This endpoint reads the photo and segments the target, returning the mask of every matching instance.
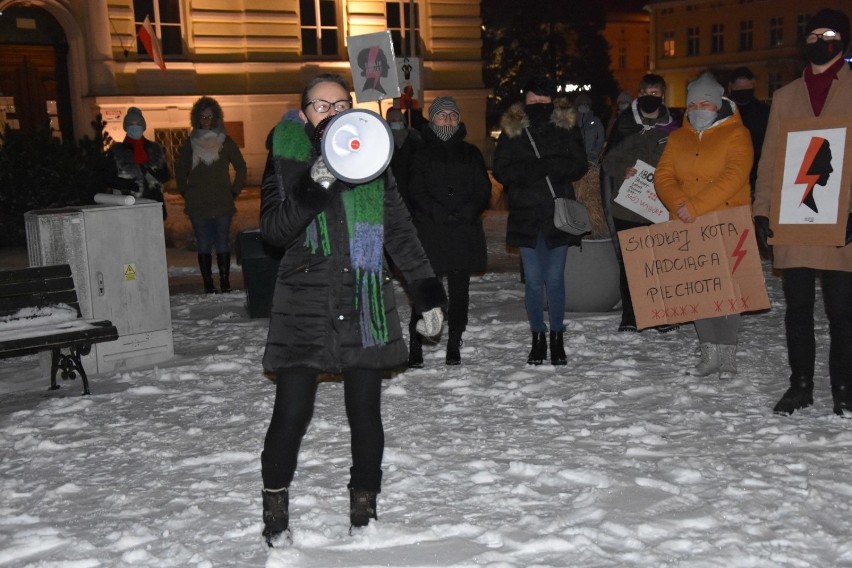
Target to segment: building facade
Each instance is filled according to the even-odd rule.
[[[607,13],[605,26],[603,34],[610,47],[611,71],[621,90],[629,92],[635,97],[637,87],[643,75],[647,73],[650,66],[650,17],[647,11],[612,11]]]
[[[650,58],[652,72],[662,75],[667,81],[667,104],[672,107],[685,107],[687,84],[705,70],[711,70],[720,82],[726,85],[729,72],[739,66],[748,66],[757,77],[756,96],[761,99],[771,99],[773,92],[801,75],[805,65],[801,50],[809,17],[822,8],[842,9],[852,18],[852,0],[827,0],[815,3],[798,0],[651,0],[646,7],[650,14],[651,51]]]
[[[248,164],[250,184],[260,182],[266,157],[265,136],[287,110],[299,108],[301,88],[308,79],[321,72],[337,72],[353,81],[347,50],[347,37],[390,30],[397,58],[406,55],[420,61],[421,106],[425,109],[436,96],[456,96],[472,143],[482,146],[486,138],[484,112],[487,93],[482,84],[479,0],[87,0],[0,0],[0,121],[25,130],[49,121],[58,136],[79,138],[93,133],[91,122],[100,113],[111,136],[123,140],[122,119],[129,105],[141,108],[147,121],[146,137],[159,140],[171,156],[188,132],[190,107],[202,94],[216,98],[224,109],[227,132],[240,144]],[[161,44],[166,70],[159,69],[137,38],[137,31],[147,16]],[[388,99],[355,105],[382,112],[393,103]]]

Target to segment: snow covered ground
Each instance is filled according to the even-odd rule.
[[[780,282],[766,271],[773,310],[744,318],[739,351],[740,375],[731,382],[690,377],[683,372],[695,362],[696,338],[691,325],[669,334],[616,332],[618,313],[569,315],[566,334],[567,368],[524,366],[530,338],[523,310],[523,290],[515,271],[492,272],[473,280],[471,320],[459,367],[445,367],[443,343],[426,349],[426,368],[404,373],[386,382],[383,401],[386,440],[384,489],[379,498],[379,521],[353,535],[348,534],[349,441],[340,383],[321,384],[314,418],[304,442],[291,497],[293,546],[270,551],[261,543],[260,450],[273,403],[274,385],[260,374],[267,320],[247,318],[243,293],[214,296],[184,294],[171,296],[176,358],[155,368],[91,377],[92,397],[81,397],[79,383],[48,393],[34,357],[2,361],[0,376],[0,566],[84,568],[105,566],[178,567],[264,566],[273,567],[389,566],[518,567],[703,567],[852,566],[852,477],[852,422],[832,415],[826,365],[827,344],[820,340],[815,406],[788,417],[772,415],[771,408],[785,388],[787,369]],[[819,304],[818,332],[824,341],[828,328]]]

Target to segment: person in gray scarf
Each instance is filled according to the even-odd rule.
[[[204,293],[218,293],[212,278],[212,248],[216,249],[221,292],[225,293],[231,290],[229,280],[230,258],[230,229],[232,217],[236,210],[234,202],[246,183],[247,169],[245,161],[236,143],[225,131],[221,106],[214,98],[204,96],[195,102],[191,111],[191,123],[193,128],[189,137],[182,147],[176,165],[176,179],[178,190],[185,200],[185,212],[190,219],[197,242],[198,262],[204,285]],[[230,173],[231,165],[236,173],[232,181]]]

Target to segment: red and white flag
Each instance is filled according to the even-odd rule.
[[[156,35],[148,16],[146,15],[145,19],[137,31],[137,36],[141,42],[144,48],[161,70],[166,70],[166,66],[163,58],[161,45],[159,39]]]

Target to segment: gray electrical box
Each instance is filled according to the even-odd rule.
[[[161,203],[140,198],[136,204],[127,206],[97,205],[30,211],[25,214],[29,261],[31,266],[70,264],[83,317],[110,320],[118,330],[119,340],[93,345],[90,354],[83,358],[85,368],[98,373],[142,367],[170,359],[174,356],[164,235]]]

